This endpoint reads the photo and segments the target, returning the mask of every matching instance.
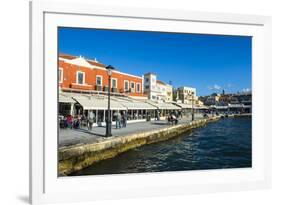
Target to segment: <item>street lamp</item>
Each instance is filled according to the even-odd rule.
[[[111,80],[112,70],[116,69],[113,66],[109,65],[105,68],[107,69],[108,79],[108,105],[106,127],[106,137],[108,137],[112,136],[111,131],[112,124],[111,119],[110,101],[111,84]]]
[[[194,94],[192,92],[192,121],[194,121]]]

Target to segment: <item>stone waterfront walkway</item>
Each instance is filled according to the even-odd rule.
[[[59,147],[74,145],[78,144],[82,144],[98,142],[104,139],[105,131],[106,133],[105,127],[93,127],[93,131],[88,131],[87,128],[75,129],[60,129],[59,132]],[[163,128],[168,126],[172,126],[173,125],[168,125],[167,120],[156,121],[152,120],[154,121],[147,122],[143,122],[131,123],[127,124],[127,127],[119,129],[116,129],[115,126],[112,126],[112,135],[114,136],[118,136],[127,135],[133,133],[153,130]],[[186,123],[191,121],[191,116],[190,116],[186,118],[179,119],[179,124]],[[198,114],[194,116],[196,120],[197,119],[203,118],[202,114]]]

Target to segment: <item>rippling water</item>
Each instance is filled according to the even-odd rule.
[[[214,123],[210,123],[204,127],[198,128],[190,132],[168,141],[147,145],[125,152],[114,158],[102,161],[90,167],[78,172],[72,175],[92,175],[109,174],[128,173],[151,172],[190,170],[215,169],[226,168],[240,168],[251,167],[252,163],[252,157],[251,118],[226,118]]]

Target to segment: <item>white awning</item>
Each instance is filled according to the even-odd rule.
[[[72,97],[65,95],[64,95],[60,93],[59,96],[59,102],[62,103],[75,103],[75,102],[72,98]]]
[[[153,110],[158,108],[150,104],[143,101],[137,100],[130,98],[114,97],[112,98],[117,101],[127,108],[129,110]]]
[[[183,109],[191,109],[192,107],[193,106],[189,104],[179,103],[173,103],[176,105],[182,108]]]
[[[123,101],[125,102],[119,102],[129,110],[152,110],[157,109],[157,108],[149,104],[148,103],[135,101],[136,102],[127,102]]]
[[[76,101],[82,106],[84,110],[91,110],[96,109],[96,106],[95,108],[94,103],[89,100],[81,98],[75,98]]]
[[[78,97],[74,97],[75,100],[82,106],[84,110],[107,110],[108,106],[108,102],[107,98],[103,97],[104,98],[100,98],[92,96],[80,96]],[[110,103],[110,108],[113,110],[126,110],[126,107],[124,106],[120,103],[115,101],[116,100],[111,100]]]
[[[164,102],[154,102],[150,100],[145,101],[137,100],[130,98],[125,98],[123,97],[111,96],[110,106],[112,110],[154,110],[158,109],[169,110],[179,110],[182,108],[178,106],[172,103]],[[108,100],[107,96],[103,95],[94,95],[75,93],[63,93],[62,97],[60,97],[59,101],[70,102],[74,103],[75,102],[79,103],[83,108],[85,110],[107,110],[108,106]],[[188,105],[182,104],[182,106],[185,106],[189,108]]]
[[[180,110],[181,108],[171,103],[163,102],[159,102],[159,103],[157,102],[147,101],[148,103],[158,108],[158,109],[169,110]]]

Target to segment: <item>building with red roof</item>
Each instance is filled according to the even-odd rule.
[[[75,92],[96,93],[103,94],[107,93],[108,89],[108,79],[109,79],[105,65],[99,62],[95,59],[87,59],[81,56],[75,56],[67,54],[59,54],[58,63],[58,76],[59,86],[62,91],[69,92]],[[113,70],[111,78],[111,88],[112,95],[121,95],[130,96],[134,98],[147,98],[147,96],[143,91],[143,77],[122,72],[118,70]]]

